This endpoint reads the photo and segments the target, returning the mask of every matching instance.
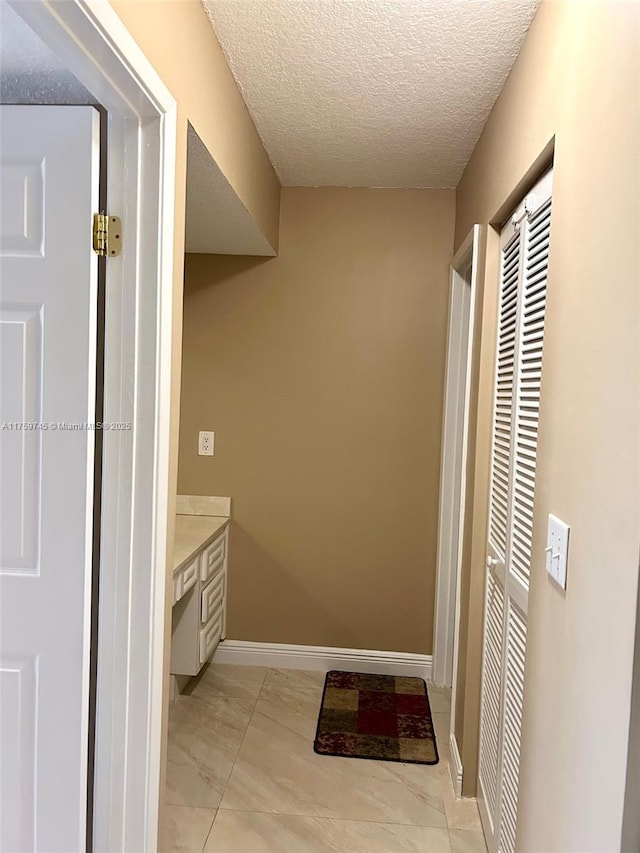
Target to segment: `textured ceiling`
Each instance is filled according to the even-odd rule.
[[[540,0],[202,0],[270,158],[284,185],[455,187],[518,52]]]
[[[16,103],[29,104],[45,103],[50,104],[87,104],[95,102],[93,98],[77,79],[11,7],[0,1],[0,102],[4,104]]]
[[[3,73],[16,73],[27,72],[33,74],[49,74],[58,73],[65,70],[65,66],[13,9],[5,2],[0,2],[0,49],[1,69]]]

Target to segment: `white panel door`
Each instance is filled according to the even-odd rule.
[[[479,764],[479,806],[491,852],[516,853],[520,746],[524,691],[528,597],[532,555],[536,463],[551,212],[552,172],[548,172],[533,189],[501,233],[501,266],[488,531]]]
[[[0,106],[0,547],[0,849],[2,853],[65,852],[85,850],[87,783],[90,621],[94,448],[95,432],[83,426],[94,422],[96,357],[97,258],[91,248],[92,214],[97,211],[99,180],[99,114],[91,107],[35,106]]]

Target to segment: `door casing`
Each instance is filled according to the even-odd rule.
[[[103,448],[100,573],[93,841],[94,851],[127,850],[152,851],[157,850],[163,719],[167,687],[164,663],[167,539],[169,492],[170,415],[177,106],[175,100],[110,5],[89,0],[5,0],[105,108],[108,115],[108,206],[123,219],[123,253],[106,264],[104,422],[131,422],[131,431],[105,432]]]
[[[468,458],[476,315],[478,283],[482,261],[481,254],[484,243],[484,228],[476,224],[469,233],[454,256],[451,266],[451,289],[457,286],[470,287],[468,327],[461,342],[459,318],[450,318],[447,365],[447,383],[446,394],[450,394],[449,381],[449,369],[452,348],[462,350],[465,358],[463,404],[457,407],[453,417],[443,416],[443,424],[437,570],[434,635],[433,678],[435,683],[452,687],[450,728],[451,770],[454,789],[460,797],[462,786],[462,767],[455,737],[455,724],[456,674],[459,648],[461,576],[467,484],[466,474]],[[446,465],[445,446],[453,446],[459,443],[459,465]],[[471,272],[466,282],[465,274],[470,268]],[[458,337],[451,337],[455,331]]]
[[[449,317],[442,437],[436,597],[434,636],[433,680],[437,685],[452,687],[457,568],[456,554],[459,536],[459,515],[462,497],[462,458],[465,454],[465,435],[468,416],[468,381],[472,335],[471,316],[475,291],[473,271],[473,230],[451,263]]]

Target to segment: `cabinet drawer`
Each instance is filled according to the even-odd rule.
[[[203,551],[201,566],[201,578],[204,583],[216,574],[223,566],[226,553],[226,531]]]
[[[182,571],[182,595],[183,595],[196,584],[198,571],[199,558],[197,556],[193,561],[186,566]]]
[[[180,570],[173,578],[173,605],[179,600],[196,584],[197,580],[199,560],[199,555]]]
[[[199,646],[200,660],[200,664],[204,664],[211,655],[217,646],[222,634],[222,613],[220,612],[218,616],[213,618],[200,632],[200,641]]]
[[[201,599],[201,621],[204,625],[218,610],[222,611],[226,580],[226,576],[225,572],[220,572],[202,592]]]
[[[173,605],[182,597],[182,591],[183,587],[182,580],[182,574],[180,571],[173,579]]]

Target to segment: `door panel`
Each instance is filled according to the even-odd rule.
[[[500,784],[498,761],[501,730],[502,658],[502,628],[504,608],[504,594],[502,586],[496,579],[493,571],[487,571],[485,607],[485,631],[483,653],[483,668],[481,722],[479,754],[479,797],[489,822],[488,834],[493,836]]]
[[[551,200],[549,196],[531,216],[526,224],[520,322],[516,417],[515,422],[515,452],[513,466],[513,504],[510,563],[510,595],[517,601],[520,608],[526,613],[530,575],[538,433],[547,278],[551,213]]]
[[[94,432],[84,426],[95,421],[97,258],[91,247],[92,216],[98,205],[99,157],[99,114],[92,107],[3,107],[0,113],[0,593],[0,849],[8,852],[85,850],[87,776]]]
[[[520,747],[524,686],[524,674],[527,626],[525,617],[511,601],[507,600],[507,616],[504,685],[503,737],[500,828],[499,850],[515,852],[517,821]]]
[[[516,850],[520,753],[526,652],[528,595],[531,570],[538,426],[550,229],[552,172],[543,177],[503,229],[501,236],[501,266],[490,487],[480,732],[479,805],[491,853],[512,853]]]
[[[510,475],[513,439],[515,355],[518,311],[518,285],[520,273],[521,240],[517,232],[504,253],[500,299],[494,413],[494,423],[489,511],[489,545],[492,557],[504,566],[506,562],[510,497]]]
[[[7,303],[0,304],[0,388],[2,407],[0,414],[5,425],[0,434],[0,551],[2,555],[0,572],[37,575],[39,571],[41,542],[40,504],[41,444],[41,431],[9,429],[8,424],[21,422],[41,422],[42,416],[43,304]],[[0,287],[4,293],[6,281],[2,280]]]

